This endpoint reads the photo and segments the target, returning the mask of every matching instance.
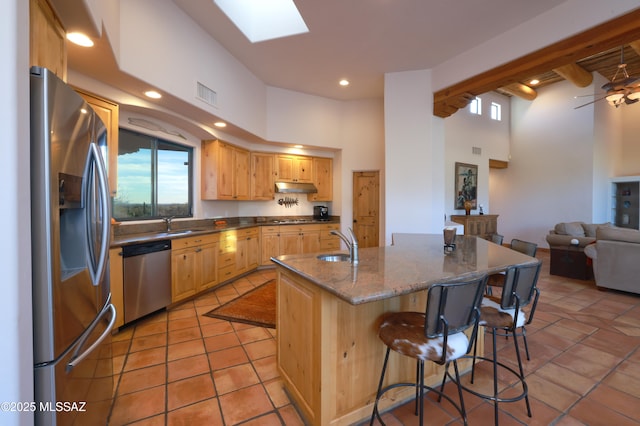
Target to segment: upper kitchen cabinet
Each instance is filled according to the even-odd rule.
[[[111,101],[74,87],[74,88],[91,106],[100,119],[102,120],[107,130],[108,162],[108,176],[111,195],[115,196],[117,192],[117,168],[119,132],[118,124],[119,122],[119,105]]]
[[[251,155],[251,200],[274,200],[275,175],[275,154],[266,153],[252,152]]]
[[[277,155],[277,181],[284,182],[290,182],[309,183],[313,182],[313,159],[309,157],[290,155]]]
[[[202,142],[201,199],[206,200],[250,200],[250,151],[219,140],[211,140]]]
[[[332,172],[332,159],[330,158],[314,157],[312,166],[313,172],[313,182],[319,192],[315,193],[307,194],[308,201],[332,201],[332,189],[333,185]]]
[[[30,20],[30,66],[40,66],[49,69],[65,82],[67,78],[67,57],[66,50],[65,31],[60,21],[49,4],[46,0],[30,0],[29,8]]]

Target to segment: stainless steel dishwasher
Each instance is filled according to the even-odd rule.
[[[124,304],[124,322],[127,323],[167,306],[171,303],[171,240],[166,240],[123,246]]]

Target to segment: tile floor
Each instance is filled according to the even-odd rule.
[[[115,401],[110,419],[110,425],[300,425],[304,423],[282,388],[275,364],[275,330],[249,326],[205,317],[204,313],[275,276],[274,270],[261,270],[166,312],[158,313],[120,331],[114,338],[114,365],[118,376]],[[523,401],[501,405],[500,425],[640,425],[640,296],[611,291],[598,291],[592,281],[575,280],[549,275],[549,252],[542,251],[537,255],[544,263],[540,280],[541,298],[533,323],[527,328],[531,359],[524,362],[533,415],[528,419]],[[493,404],[464,393],[470,425],[493,425]],[[446,404],[434,403],[433,396],[427,396],[425,425],[463,424]],[[411,404],[405,404],[383,415],[386,425],[417,425]],[[515,359],[512,341],[501,338],[499,342],[499,359],[509,363]],[[513,382],[501,373],[499,386],[507,392]],[[478,370],[481,378],[490,373],[484,361]],[[456,400],[455,387],[449,384],[445,390]]]

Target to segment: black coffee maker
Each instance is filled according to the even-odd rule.
[[[316,220],[329,220],[329,218],[328,207],[324,206],[314,206],[314,210],[313,219]]]

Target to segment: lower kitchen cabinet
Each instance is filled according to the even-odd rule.
[[[259,265],[260,254],[259,238],[260,234],[258,226],[249,228],[224,232],[220,233],[220,241],[218,257],[218,281],[222,283],[227,281],[251,270],[256,269]]]
[[[217,263],[218,259],[218,233],[209,235],[178,239],[173,241],[173,246],[178,248],[173,249],[171,258],[172,288],[172,303],[185,299],[214,286],[218,283]]]
[[[116,310],[116,320],[114,324],[114,330],[124,325],[124,284],[122,248],[120,247],[110,249],[109,254],[110,263],[109,265],[111,296],[111,300]]]
[[[339,224],[310,224],[308,225],[296,225],[264,226],[261,230],[261,265],[272,265],[271,258],[283,255],[310,253],[318,252],[326,250],[339,250],[340,246],[340,241],[338,237],[329,233],[334,229],[339,229]]]

